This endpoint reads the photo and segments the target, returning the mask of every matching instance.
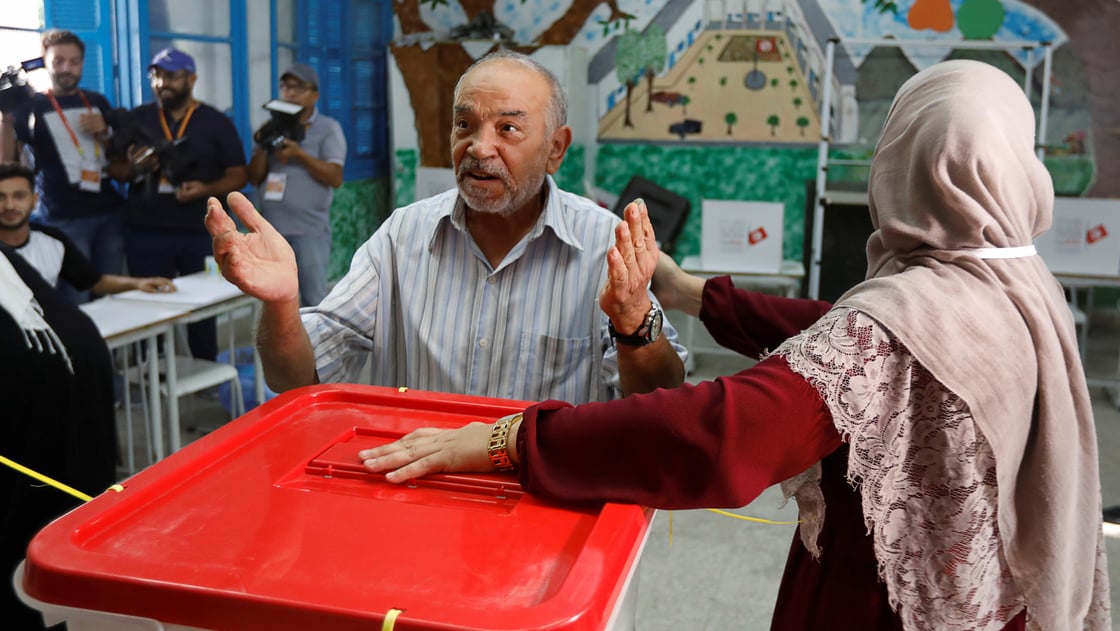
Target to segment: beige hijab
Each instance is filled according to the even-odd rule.
[[[1100,567],[1101,501],[1094,422],[1071,316],[1060,287],[1040,257],[981,258],[975,249],[1022,247],[1050,227],[1053,202],[1051,178],[1034,153],[1034,112],[1019,86],[1000,69],[974,61],[949,61],[920,72],[901,87],[889,113],[870,169],[869,196],[874,232],[867,243],[868,279],[837,301],[872,316],[900,340],[936,379],[965,401],[995,456],[998,491],[998,522],[1003,551],[1014,582],[1026,602],[1031,628],[1054,630],[1079,629],[1109,616],[1099,603],[1108,599],[1107,576]]]

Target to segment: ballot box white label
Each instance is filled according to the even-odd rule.
[[[784,204],[772,202],[718,200],[703,200],[702,209],[701,261],[704,269],[731,272],[745,272],[775,274],[781,270],[782,262]]]
[[[1035,240],[1036,248],[1052,272],[1056,274],[1102,276],[1115,276],[1120,274],[1120,199],[1066,198],[1057,198],[1055,202],[1052,228]]]

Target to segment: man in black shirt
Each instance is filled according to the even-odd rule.
[[[44,223],[61,231],[103,272],[119,275],[123,270],[124,232],[123,220],[124,200],[103,172],[109,161],[106,154],[111,130],[106,123],[106,115],[111,109],[106,97],[99,93],[79,88],[84,64],[85,46],[81,39],[69,31],[52,30],[44,33],[41,40],[45,66],[53,84],[49,92],[36,94],[30,101],[4,116],[0,132],[0,161],[17,161],[22,153],[22,146],[26,145],[34,156],[38,188],[42,202]],[[83,302],[89,298],[85,293],[67,292],[75,302]]]
[[[174,150],[152,153],[150,147],[134,146],[129,150],[133,160],[118,160],[114,167],[114,174],[127,176],[129,168],[135,169],[135,161],[146,154],[152,154],[141,162],[140,177],[131,182],[128,199],[128,232],[127,261],[130,272],[137,275],[173,277],[203,271],[206,257],[212,253],[212,241],[203,223],[208,196],[224,199],[228,193],[241,189],[248,182],[244,150],[233,122],[220,111],[194,98],[193,89],[197,78],[195,60],[189,55],[171,47],[156,53],[149,68],[149,78],[156,101],[136,107],[133,114],[156,146],[174,142]],[[214,319],[188,325],[188,339],[193,357],[214,360],[218,351]]]

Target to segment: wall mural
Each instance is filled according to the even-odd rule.
[[[531,54],[544,46],[566,46],[586,51],[588,91],[572,107],[589,108],[588,144],[566,160],[561,173],[564,188],[593,195],[580,184],[590,183],[605,193],[618,193],[631,174],[641,175],[690,198],[694,209],[675,253],[681,256],[697,253],[702,198],[749,199],[786,203],[785,258],[801,257],[806,182],[814,179],[824,61],[823,43],[832,37],[999,41],[1044,40],[1051,43],[1053,62],[1046,162],[1060,194],[1120,197],[1120,48],[1114,29],[1120,22],[1120,2],[1109,0],[507,0],[400,0],[393,4],[400,30],[391,52],[402,76],[416,130],[396,128],[397,205],[413,201],[401,183],[413,181],[416,166],[449,166],[448,134],[453,84],[475,58],[499,44]],[[948,57],[967,56],[946,46],[893,48],[847,45],[838,48],[833,97],[833,158],[868,158],[894,90],[913,72]],[[1043,86],[1042,55],[1016,49],[967,54],[998,65],[1030,89],[1036,105]],[[866,176],[851,167],[853,181]],[[769,175],[776,170],[782,173],[781,183]]]

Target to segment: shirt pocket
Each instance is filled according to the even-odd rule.
[[[575,403],[589,400],[589,387],[594,375],[594,345],[591,337],[563,338],[544,335],[537,332],[523,331],[521,337],[520,364],[511,367],[516,372],[508,382],[518,383],[517,391],[510,394],[511,398],[527,398],[531,400],[559,399]]]

